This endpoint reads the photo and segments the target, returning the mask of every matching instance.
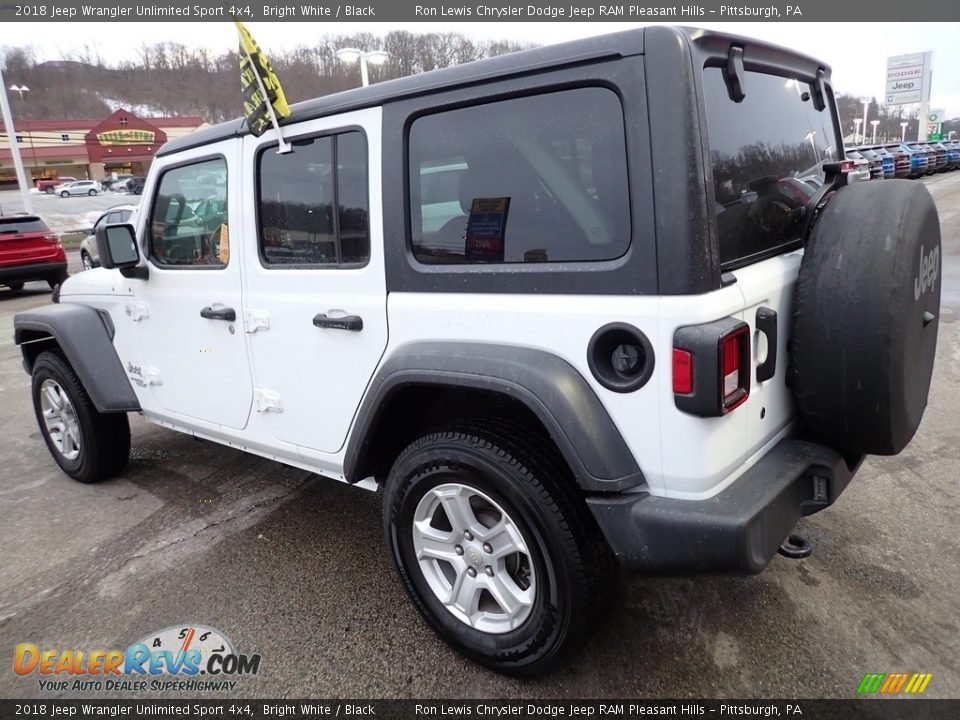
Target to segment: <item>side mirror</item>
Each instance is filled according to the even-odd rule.
[[[135,230],[131,224],[121,224],[107,225],[98,226],[95,233],[101,266],[108,269],[118,268],[125,277],[141,277],[146,278],[146,268],[138,268],[140,261],[140,255],[136,240]]]

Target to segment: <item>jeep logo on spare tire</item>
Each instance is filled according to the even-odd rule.
[[[929,254],[924,254],[924,248],[921,244],[920,253],[920,258],[918,275],[915,279],[914,286],[914,298],[917,302],[925,291],[934,287],[938,275],[939,267],[939,247],[935,247]]]

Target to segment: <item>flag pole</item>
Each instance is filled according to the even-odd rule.
[[[292,147],[283,137],[281,129],[272,104],[270,100],[262,78],[254,63],[253,59],[248,49],[241,42],[241,46],[250,64],[251,70],[256,77],[260,91],[267,108],[273,127],[276,129],[278,138],[278,154],[284,154],[292,151]]]

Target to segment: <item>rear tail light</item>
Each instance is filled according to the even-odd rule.
[[[693,390],[693,357],[691,352],[680,348],[673,348],[673,392],[676,394],[690,394]]]
[[[722,386],[721,393],[721,403],[723,414],[728,413],[746,401],[749,395],[749,328],[745,325],[736,328],[721,338],[720,349],[720,361]]]
[[[855,168],[855,163],[851,160],[846,160],[841,163],[841,172],[846,173],[852,172]]]
[[[746,323],[732,318],[724,318],[707,324],[680,327],[675,331],[672,361],[674,402],[679,410],[704,417],[715,417],[727,414],[746,402],[749,396],[751,374],[750,329]]]
[[[47,233],[43,235],[43,239],[50,242],[55,242],[60,243],[60,237],[55,233]]]

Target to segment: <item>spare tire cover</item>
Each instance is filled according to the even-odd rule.
[[[795,293],[791,333],[789,382],[805,425],[833,447],[847,454],[899,454],[915,433],[925,410],[936,349],[941,289],[941,251],[939,219],[933,199],[923,184],[907,180],[885,180],[855,184],[836,191],[815,222],[804,254]]]

